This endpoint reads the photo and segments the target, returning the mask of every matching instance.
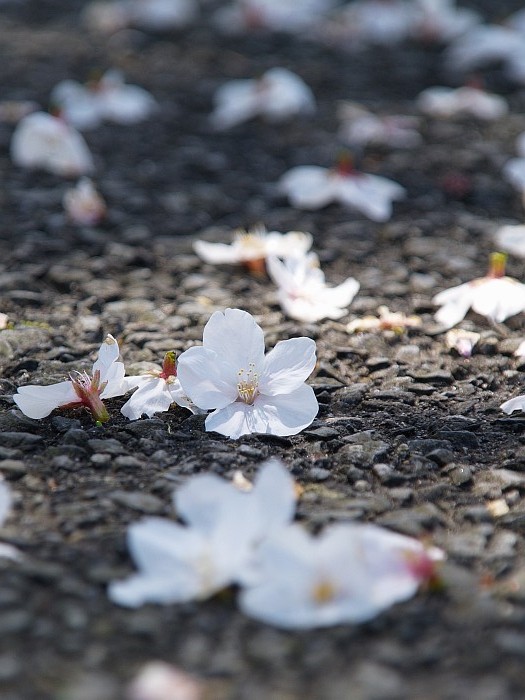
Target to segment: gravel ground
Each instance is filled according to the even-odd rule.
[[[155,95],[161,107],[154,119],[132,127],[105,124],[85,135],[97,163],[96,181],[110,208],[107,220],[98,227],[72,227],[63,216],[61,199],[69,183],[55,176],[16,169],[9,160],[10,125],[0,124],[1,219],[0,266],[1,310],[9,315],[14,327],[0,332],[0,469],[15,493],[15,509],[0,535],[27,555],[20,564],[0,560],[0,697],[4,700],[114,700],[145,661],[164,658],[205,680],[207,700],[407,700],[508,700],[525,694],[525,419],[500,412],[501,402],[522,392],[525,363],[512,355],[523,335],[522,314],[497,327],[473,314],[462,324],[483,336],[470,360],[458,357],[434,331],[431,298],[435,292],[484,274],[495,228],[524,218],[519,198],[500,177],[501,164],[513,153],[514,137],[524,129],[525,92],[508,83],[498,66],[485,72],[487,86],[507,96],[512,112],[493,124],[423,119],[424,146],[408,152],[367,148],[362,169],[396,179],[409,191],[388,224],[376,224],[335,204],[319,212],[296,212],[273,185],[289,167],[301,164],[330,165],[339,152],[335,101],[352,98],[387,112],[415,113],[412,100],[426,86],[460,81],[442,70],[440,49],[414,44],[344,53],[295,37],[261,32],[233,39],[219,36],[206,17],[185,32],[157,35],[130,29],[109,40],[87,34],[77,19],[82,3],[71,0],[31,0],[2,5],[0,40],[2,97],[35,100],[46,106],[51,88],[66,76],[85,81],[93,71],[116,66]],[[428,539],[447,551],[442,593],[424,592],[364,625],[289,634],[242,617],[229,593],[204,603],[125,610],[110,604],[104,591],[108,582],[133,571],[125,543],[126,526],[146,514],[172,516],[171,493],[188,475],[209,470],[229,478],[237,468],[251,478],[264,457],[281,456],[304,489],[298,508],[299,517],[314,530],[331,521],[362,520]],[[125,400],[111,400],[112,421],[96,428],[87,413],[70,410],[41,421],[28,420],[14,408],[11,396],[19,385],[60,381],[72,370],[90,367],[98,346],[108,331],[119,339],[125,364],[160,360],[165,350],[181,351],[198,341],[211,311],[235,305],[252,312],[265,329],[267,343],[303,334],[318,340],[319,368],[312,381],[320,403],[319,417],[305,433],[288,438],[252,436],[236,441],[203,432],[203,419],[178,408],[149,420],[129,422],[117,411]],[[347,334],[339,321],[305,326],[282,317],[271,282],[231,267],[217,268],[201,263],[190,247],[196,236],[227,241],[231,229],[261,221],[270,229],[311,231],[329,281],[335,283],[354,275],[362,285],[347,320],[376,311],[378,304],[423,316],[423,327],[404,334]],[[221,134],[210,132],[207,120],[214,90],[229,78],[254,76],[277,64],[294,70],[311,85],[319,104],[318,114],[277,127],[256,120]],[[510,258],[509,274],[523,278],[523,262]],[[498,3],[500,16],[520,7],[518,0]],[[494,18],[493,2],[468,3]]]

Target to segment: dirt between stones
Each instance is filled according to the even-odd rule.
[[[36,100],[46,107],[51,88],[63,78],[87,79],[93,70],[120,66],[129,80],[151,90],[161,105],[157,116],[132,128],[105,124],[85,135],[97,162],[96,182],[109,206],[108,220],[95,228],[74,228],[64,218],[60,201],[69,183],[48,174],[15,169],[8,155],[12,126],[0,124],[1,209],[0,252],[1,311],[8,314],[14,326],[0,333],[0,469],[16,495],[15,508],[0,535],[27,555],[20,564],[0,560],[0,696],[5,700],[114,700],[145,661],[164,658],[204,680],[207,698],[346,700],[445,699],[508,700],[525,693],[525,418],[501,414],[499,403],[522,392],[524,363],[512,355],[524,333],[522,314],[497,327],[472,314],[463,325],[483,335],[470,360],[447,350],[442,335],[432,335],[432,294],[484,273],[493,230],[503,222],[524,219],[519,198],[501,178],[500,166],[514,151],[514,137],[524,129],[525,92],[508,83],[498,65],[484,72],[488,87],[508,97],[511,113],[495,123],[422,121],[424,145],[411,151],[365,150],[362,169],[394,178],[409,191],[387,224],[377,224],[337,205],[315,212],[294,211],[272,186],[287,168],[300,164],[330,165],[338,154],[336,100],[355,99],[387,113],[413,113],[412,100],[423,88],[453,80],[443,72],[440,49],[410,43],[346,54],[296,37],[261,32],[233,39],[219,36],[206,15],[188,31],[159,34],[129,30],[109,40],[87,34],[78,21],[82,2],[36,0],[2,5],[0,49],[3,98]],[[229,478],[239,468],[250,478],[268,455],[281,456],[305,491],[298,504],[299,518],[314,531],[329,522],[359,519],[427,539],[446,550],[443,593],[423,592],[364,625],[291,633],[270,628],[240,615],[230,594],[203,603],[123,610],[108,602],[106,584],[133,571],[125,543],[126,527],[146,514],[172,516],[171,490],[191,474],[209,470]],[[36,422],[16,412],[10,397],[20,384],[57,381],[89,364],[107,331],[118,337],[126,364],[159,360],[167,349],[179,352],[199,340],[212,310],[239,306],[258,316],[270,347],[279,340],[305,334],[318,341],[319,370],[311,380],[321,405],[317,420],[303,434],[288,438],[250,436],[235,442],[203,431],[203,419],[178,408],[152,419],[129,423],[118,411],[124,400],[110,400],[111,422],[98,428],[83,411],[67,411]],[[338,321],[303,326],[282,316],[271,283],[234,268],[203,265],[190,246],[201,231],[208,240],[227,240],[231,229],[261,221],[270,229],[310,231],[330,283],[355,275],[362,285],[347,319],[374,312],[379,304],[423,316],[423,327],[404,334],[347,334]],[[273,66],[285,66],[299,73],[315,91],[318,114],[277,127],[256,120],[221,134],[210,131],[207,120],[214,90],[229,78],[254,76]],[[508,273],[523,279],[523,263],[511,257]],[[497,3],[499,17],[519,8],[520,2]],[[469,2],[495,20],[494,4]],[[466,189],[446,186],[461,172]]]

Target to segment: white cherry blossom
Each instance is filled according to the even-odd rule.
[[[387,45],[395,45],[407,38],[412,25],[414,9],[411,3],[406,0],[354,0],[356,1],[345,5],[333,15],[331,20],[327,23],[326,28],[328,35],[352,49],[370,44]]]
[[[230,483],[212,474],[203,474],[191,478],[174,494],[174,503],[177,514],[188,524],[184,526],[162,518],[147,518],[131,526],[128,531],[128,545],[139,572],[126,580],[112,583],[109,588],[109,597],[122,606],[137,607],[147,602],[168,603],[207,598],[232,583],[248,580],[254,575],[254,551],[265,538],[289,524],[295,512],[295,496],[294,483],[283,465],[277,460],[268,460],[260,469],[251,492],[241,492]]]
[[[477,12],[456,6],[455,0],[415,0],[413,8],[414,12],[411,29],[411,34],[414,38],[426,41],[433,41],[448,42],[456,38],[480,24],[481,18]]]
[[[322,208],[335,201],[359,211],[372,220],[382,222],[391,218],[393,201],[404,198],[405,190],[401,185],[389,179],[356,171],[344,160],[334,170],[318,166],[300,166],[293,168],[282,177],[278,184],[279,188],[287,195],[292,205],[300,209],[313,210]]]
[[[264,270],[264,262],[269,256],[288,257],[304,255],[311,247],[313,240],[311,234],[294,231],[283,234],[276,231],[267,232],[263,226],[258,226],[247,231],[240,229],[234,232],[232,244],[214,243],[201,240],[197,240],[193,245],[195,251],[205,262],[213,264],[243,264],[256,272]]]
[[[415,315],[408,316],[401,312],[392,312],[385,306],[378,306],[378,316],[367,316],[353,320],[347,324],[346,329],[348,333],[375,331],[393,331],[396,333],[402,333],[407,329],[420,327],[422,323],[421,318]]]
[[[103,423],[110,418],[102,400],[122,395],[128,390],[124,380],[125,371],[124,364],[118,360],[119,356],[119,348],[116,339],[109,334],[100,347],[97,359],[93,365],[91,374],[84,372],[76,372],[70,375],[70,379],[56,384],[48,385],[30,385],[19,387],[17,393],[13,396],[13,400],[24,414],[33,419],[40,419],[46,417],[57,408],[84,406],[91,412],[95,420]]]
[[[370,619],[393,604],[410,598],[422,583],[430,581],[436,576],[436,563],[443,558],[443,553],[435,548],[427,549],[418,541],[372,525],[341,524],[328,527],[319,537],[313,537],[297,525],[293,525],[262,542],[257,551],[258,576],[254,576],[252,583],[242,590],[239,601],[241,610],[246,614],[273,625],[288,629],[301,629],[334,625],[347,622],[362,622]]]
[[[297,434],[311,423],[318,411],[318,403],[312,388],[304,383],[316,365],[316,349],[314,340],[302,337],[279,342],[271,352],[264,355],[264,333],[249,313],[238,309],[227,309],[223,312],[214,312],[204,329],[203,346],[190,348],[180,355],[178,362],[178,374],[183,390],[196,406],[203,409],[215,409],[206,419],[206,429],[235,439],[249,433],[265,433],[284,436]]]
[[[411,148],[418,145],[423,141],[417,129],[419,122],[417,117],[401,115],[390,115],[380,116],[376,115],[358,103],[348,102],[342,102],[338,110],[338,116],[341,121],[339,136],[343,141],[351,146],[365,146],[369,144],[386,146],[392,148]]]
[[[341,284],[335,287],[326,286],[324,273],[320,270],[318,255],[311,253],[300,257],[285,258],[283,262],[274,256],[270,256],[267,261],[268,273],[278,288],[278,296],[281,307],[284,313],[291,318],[308,323],[319,321],[325,318],[338,319],[345,315],[348,307],[359,290],[359,283],[353,278],[349,278]]]
[[[194,20],[198,13],[198,4],[196,0],[124,0],[98,1],[88,3],[83,14],[85,23],[93,30],[110,34],[129,26],[156,31],[162,31],[184,27]]]
[[[500,407],[506,414],[510,414],[517,410],[525,411],[525,395],[520,395],[503,403]]]
[[[90,152],[82,136],[62,119],[43,112],[35,112],[23,118],[18,124],[13,135],[11,143],[11,157],[14,163],[21,167],[35,169],[40,168],[61,176],[74,177],[91,173],[94,169],[94,163]]]
[[[310,114],[315,110],[315,100],[312,92],[303,80],[293,72],[283,68],[272,68],[257,79],[246,79],[234,80],[224,85],[215,93],[214,100],[215,107],[210,119],[213,126],[220,130],[227,129],[260,115],[269,121],[274,122],[284,121],[302,113]]]
[[[465,86],[456,89],[444,87],[432,87],[421,92],[417,99],[417,104],[420,110],[430,116],[441,118],[449,118],[457,116],[469,116],[488,121],[498,119],[508,113],[508,105],[505,99],[498,95],[488,93],[480,88]]]
[[[143,415],[152,416],[156,413],[167,411],[173,403],[188,409],[194,413],[203,412],[193,405],[184,392],[176,375],[175,352],[167,352],[161,369],[152,371],[146,374],[134,376],[125,376],[125,383],[128,390],[137,389],[121,409],[122,414],[131,420],[137,420]]]
[[[505,267],[506,255],[501,253],[494,253],[491,257],[490,269],[486,276],[441,292],[434,297],[433,303],[442,307],[435,315],[435,320],[446,328],[451,328],[461,321],[465,316],[470,308],[477,313],[495,322],[502,322],[507,318],[525,310],[525,285],[512,278],[505,276]]]
[[[63,205],[69,220],[75,224],[88,226],[97,224],[104,219],[107,209],[103,199],[96,189],[92,181],[88,178],[81,178],[75,187],[67,190],[63,198]]]
[[[226,33],[231,34],[259,28],[296,33],[302,32],[314,26],[324,14],[334,6],[334,0],[295,0],[291,2],[283,2],[283,0],[235,0],[230,4],[216,12],[214,18],[217,26]]]
[[[453,349],[461,356],[465,358],[471,357],[473,349],[482,336],[480,334],[462,329],[457,329],[453,328],[446,333],[445,342],[448,348]]]

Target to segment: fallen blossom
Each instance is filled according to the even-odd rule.
[[[249,616],[284,629],[303,629],[369,620],[393,604],[410,598],[422,584],[436,577],[436,565],[444,556],[437,548],[427,549],[418,541],[372,525],[340,524],[329,527],[319,537],[313,537],[297,525],[292,525],[262,542],[257,551],[258,575],[240,594],[239,602],[241,610]]]
[[[458,8],[454,0],[415,0],[413,7],[414,14],[411,26],[410,33],[413,38],[424,41],[449,42],[475,27],[481,23],[481,16],[476,12],[466,8]]]
[[[411,3],[404,0],[357,0],[346,5],[332,15],[322,30],[324,34],[341,44],[351,49],[374,44],[389,46],[398,44],[409,36],[412,24],[414,8]]]
[[[494,240],[498,249],[505,251],[522,258],[525,258],[525,225],[506,225],[497,230],[494,236]],[[524,193],[525,191],[525,177],[524,179]]]
[[[258,226],[247,231],[240,229],[234,232],[233,244],[213,243],[197,240],[193,245],[195,251],[205,262],[213,264],[243,264],[257,273],[264,269],[264,261],[270,256],[287,257],[304,255],[311,247],[313,240],[311,234],[295,231],[282,234],[276,231],[269,232],[262,226]]]
[[[262,433],[285,436],[297,434],[312,422],[318,411],[318,403],[312,388],[304,383],[316,365],[316,346],[313,340],[303,337],[281,341],[265,357],[263,332],[249,313],[238,309],[227,309],[223,312],[214,312],[204,329],[203,346],[190,348],[180,355],[178,362],[178,374],[183,390],[196,406],[203,409],[214,409],[205,422],[206,430],[215,431],[234,439],[250,433]]]
[[[6,519],[12,506],[12,498],[10,489],[0,476],[0,527],[2,526]],[[0,542],[0,558],[14,559],[20,559],[22,555],[20,551],[15,546]]]
[[[75,372],[70,375],[70,379],[59,383],[45,386],[39,385],[31,385],[19,387],[13,399],[22,412],[30,418],[39,419],[46,417],[57,408],[67,408],[79,406],[84,406],[90,411],[97,422],[106,422],[110,417],[102,400],[122,395],[128,390],[124,382],[125,369],[123,363],[118,361],[119,355],[119,347],[114,337],[108,334],[106,338],[100,347],[97,359],[93,365],[91,374],[84,372]]]
[[[167,411],[173,403],[188,409],[193,413],[203,412],[193,405],[184,392],[177,377],[176,365],[174,352],[167,352],[164,358],[162,369],[152,371],[146,374],[135,376],[125,376],[125,384],[128,390],[137,389],[121,409],[122,414],[131,420],[138,420],[143,414],[152,417],[155,413]]]
[[[431,87],[420,93],[417,99],[417,105],[422,112],[430,116],[441,118],[449,118],[457,116],[469,116],[484,120],[496,120],[508,113],[508,102],[501,96],[489,93],[476,87],[465,86],[456,89],[444,87]]]
[[[338,116],[341,121],[339,136],[343,141],[351,146],[365,146],[369,144],[386,146],[392,148],[411,148],[419,145],[423,141],[417,129],[419,122],[417,117],[398,115],[377,116],[360,104],[351,102],[342,102],[338,110]]]
[[[506,414],[510,414],[517,410],[525,411],[525,395],[520,395],[503,403],[500,407]]]
[[[321,17],[334,6],[334,0],[296,0],[292,3],[281,0],[236,0],[215,13],[214,18],[216,26],[226,33],[241,33],[247,30],[258,29],[265,29],[295,33],[299,33],[314,27]]]
[[[446,328],[451,328],[461,321],[465,316],[470,308],[477,313],[495,322],[502,322],[507,318],[525,310],[525,285],[512,278],[505,276],[506,255],[502,253],[493,253],[491,257],[489,271],[486,276],[441,292],[434,297],[433,303],[442,307],[435,315],[435,320]]]
[[[349,278],[341,284],[335,287],[328,287],[325,282],[325,276],[320,268],[318,256],[314,252],[307,255],[292,257],[286,257],[283,262],[274,256],[270,256],[267,261],[268,273],[278,288],[278,299],[284,313],[291,318],[307,323],[319,321],[325,318],[338,319],[345,315],[348,307],[359,290],[359,283],[353,278]]]
[[[312,92],[303,80],[293,72],[283,68],[274,68],[269,70],[257,79],[248,79],[234,80],[224,85],[215,93],[214,100],[215,107],[210,119],[212,126],[219,130],[227,129],[260,115],[271,122],[277,122],[284,121],[302,113],[308,114],[315,111],[315,100]]]
[[[0,313],[0,330],[4,330],[8,327],[9,319],[8,315],[4,313]]]
[[[12,124],[18,123],[21,119],[34,112],[39,110],[40,106],[36,102],[25,100],[2,100],[0,103],[0,122]]]
[[[295,512],[295,493],[292,479],[283,465],[275,458],[263,464],[254,482],[253,489],[247,493],[238,490],[235,486],[213,474],[203,474],[192,477],[174,494],[174,503],[177,514],[188,524],[183,526],[162,518],[147,518],[131,526],[128,531],[128,545],[139,572],[125,580],[111,583],[108,592],[114,603],[129,607],[137,607],[148,602],[165,604],[206,598],[235,582],[252,579],[254,551],[265,538],[289,524]]]
[[[96,189],[90,179],[85,177],[79,180],[75,187],[67,190],[63,198],[63,205],[69,220],[75,224],[88,226],[97,224],[104,219],[107,211],[105,202]]]
[[[385,178],[356,171],[348,159],[342,159],[336,168],[330,169],[318,166],[301,166],[293,168],[282,177],[278,184],[279,188],[287,195],[292,205],[300,209],[313,210],[322,208],[334,201],[358,210],[372,220],[380,222],[387,221],[392,215],[392,202],[404,198],[406,193],[404,188],[396,182]]]
[[[378,317],[370,316],[366,316],[347,323],[346,329],[348,333],[377,331],[393,331],[396,333],[402,333],[407,329],[420,327],[422,323],[421,318],[415,315],[408,316],[402,312],[392,312],[385,306],[378,306]]]
[[[91,173],[94,169],[94,162],[87,146],[82,136],[62,119],[43,112],[35,112],[23,118],[18,124],[14,132],[11,143],[11,157],[14,163],[20,167],[36,169],[40,168],[61,176],[70,177],[75,177]]]
[[[73,80],[65,80],[58,84],[51,93],[51,101],[60,111],[61,116],[69,123],[79,129],[87,129],[95,127],[104,120],[126,125],[137,123],[146,119],[156,110],[157,104],[153,96],[143,88],[125,83],[124,78],[121,72],[113,69],[108,71],[97,81],[83,85]]]
[[[154,661],[145,664],[127,689],[126,700],[203,700],[204,687],[201,682],[173,665],[160,661]]]
[[[89,2],[83,13],[83,18],[88,27],[95,31],[110,34],[130,26],[148,30],[159,31],[182,28],[194,20],[198,12],[198,5],[196,0],[124,0],[102,1]]]
[[[465,358],[470,358],[474,347],[479,341],[481,337],[481,334],[461,329],[450,329],[445,336],[445,343],[449,349],[453,349],[461,356]]]

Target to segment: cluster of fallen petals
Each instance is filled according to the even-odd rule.
[[[129,527],[128,546],[138,571],[127,579],[109,584],[109,597],[117,604],[134,608],[147,603],[169,604],[205,599],[232,585],[240,586],[239,606],[245,614],[281,628],[301,629],[367,621],[392,605],[411,597],[422,584],[437,579],[437,564],[444,558],[441,550],[373,525],[350,523],[332,525],[314,537],[301,526],[293,523],[296,501],[294,482],[283,464],[273,458],[263,464],[250,490],[243,491],[213,474],[198,475],[189,479],[174,493],[174,509],[184,525],[163,518],[147,518]]]

